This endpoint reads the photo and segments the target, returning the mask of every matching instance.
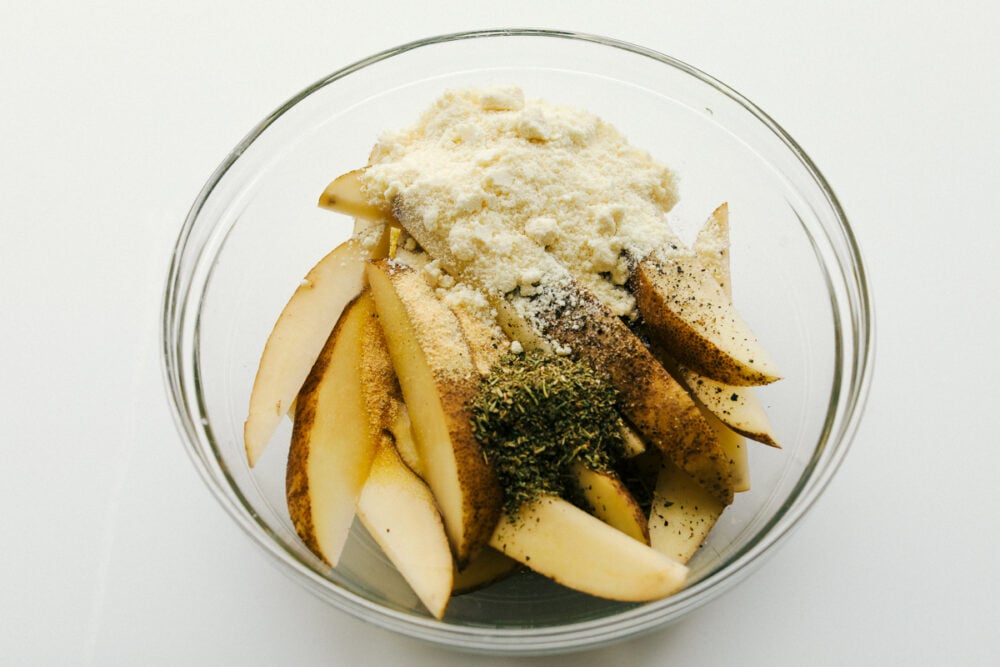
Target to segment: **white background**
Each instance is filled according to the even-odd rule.
[[[775,665],[1000,664],[997,481],[1000,464],[996,345],[1000,284],[997,191],[1000,180],[1000,6],[988,1],[688,2],[433,2],[74,2],[7,0],[0,9],[0,361],[3,462],[0,466],[0,664],[499,665],[516,662],[454,654],[377,630],[326,606],[286,578],[243,536],[205,489],[185,453],[166,407],[157,347],[161,289],[174,237],[198,189],[229,149],[263,116],[313,80],[375,51],[427,35],[475,28],[521,26],[569,29],[608,35],[671,54],[727,82],[777,119],[818,163],[846,207],[869,267],[878,325],[876,372],[866,417],[840,474],[791,540],[751,579],[670,629],[593,653],[536,660],[549,665]]]

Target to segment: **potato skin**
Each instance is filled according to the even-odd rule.
[[[289,514],[296,532],[309,550],[329,564],[328,560],[323,555],[316,536],[312,518],[309,477],[306,471],[309,454],[309,446],[308,439],[304,438],[293,430],[292,443],[289,450],[286,471],[286,498]],[[315,421],[315,401],[297,400],[295,407],[295,423],[305,423]],[[324,357],[322,354],[318,362]],[[307,391],[304,385],[303,391]]]

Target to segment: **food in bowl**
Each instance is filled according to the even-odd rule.
[[[434,617],[442,617],[452,595],[483,586],[524,566],[581,592],[616,600],[643,601],[665,597],[684,587],[688,561],[736,494],[750,488],[744,436],[776,447],[777,440],[751,387],[780,379],[775,364],[733,306],[729,272],[728,205],[718,206],[688,248],[666,219],[678,197],[674,174],[591,113],[524,98],[519,87],[448,90],[413,126],[382,135],[364,168],[337,177],[320,196],[320,206],[354,217],[354,235],[311,269],[282,312],[262,354],[243,435],[249,463],[255,465],[283,416],[294,416],[285,484],[289,514],[306,547],[335,567],[356,515]]]

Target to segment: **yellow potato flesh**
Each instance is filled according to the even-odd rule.
[[[429,611],[438,619],[443,616],[452,592],[453,580],[453,562],[448,539],[433,495],[426,485],[401,460],[391,444],[391,439],[387,439],[380,447],[373,463],[358,504],[358,516],[368,531]]]
[[[348,172],[336,178],[325,188],[318,201],[318,206],[358,218],[372,221],[387,217],[385,212],[371,205],[363,194],[359,177],[362,170],[358,169]]]
[[[734,493],[747,492],[751,487],[749,465],[745,438],[732,430],[706,410],[706,419],[716,432],[720,447],[726,457],[731,467]]]
[[[689,369],[681,367],[677,371],[685,385],[698,400],[716,417],[736,432],[761,443],[775,447],[779,446],[769,419],[760,400],[751,387],[731,385],[713,380]]]
[[[502,517],[490,542],[491,546],[539,573],[567,587],[604,598],[625,601],[642,601],[663,598],[683,586],[687,573],[685,566],[610,526],[588,513],[557,497],[546,496],[524,506],[516,517]]]
[[[299,393],[286,472],[286,496],[290,515],[297,532],[309,548],[331,565],[336,565],[347,539],[357,504],[374,456],[376,444],[371,432],[361,385],[359,360],[365,325],[375,312],[369,293],[365,292],[345,309]]]
[[[612,474],[593,470],[581,464],[576,464],[574,468],[577,484],[584,497],[592,508],[594,516],[636,540],[649,545],[649,537],[646,518],[636,500],[618,477]]]
[[[668,461],[664,461],[657,480],[649,521],[650,542],[653,549],[679,562],[687,563],[703,542],[723,511],[725,507],[701,487],[689,476]]]
[[[708,269],[727,297],[732,298],[731,282],[729,220],[728,204],[724,203],[715,209],[699,231],[692,246],[692,250],[696,253],[701,260],[703,265]]]

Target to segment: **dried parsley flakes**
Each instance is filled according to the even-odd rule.
[[[572,499],[576,494],[572,465],[578,461],[593,469],[607,471],[622,457],[624,450],[621,420],[616,410],[617,391],[584,364],[565,357],[533,353],[505,355],[484,380],[471,404],[473,431],[489,462],[494,466],[505,495],[505,511],[513,517],[522,504],[546,493]]]

